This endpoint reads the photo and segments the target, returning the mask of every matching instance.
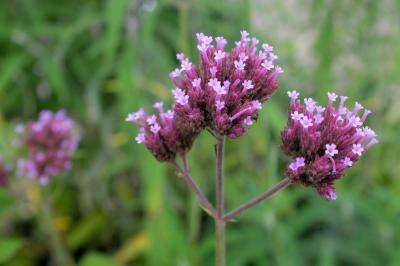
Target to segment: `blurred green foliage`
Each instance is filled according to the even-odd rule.
[[[171,169],[157,162],[144,148],[133,142],[137,129],[123,122],[126,114],[160,99],[171,102],[169,72],[178,65],[174,55],[181,50],[196,62],[195,33],[201,31],[215,36],[224,35],[231,43],[238,38],[240,29],[246,29],[262,41],[271,43],[275,48],[285,72],[281,79],[281,89],[265,106],[258,121],[246,136],[227,143],[226,174],[227,209],[231,209],[282,179],[287,160],[279,150],[279,133],[285,124],[288,101],[284,91],[293,89],[324,102],[328,90],[351,96],[373,111],[367,123],[378,132],[380,141],[338,184],[338,201],[326,202],[310,189],[298,186],[287,189],[271,199],[240,216],[238,222],[229,224],[227,241],[228,265],[236,266],[243,265],[400,265],[400,184],[397,179],[400,171],[400,104],[400,2],[396,0],[377,1],[371,0],[250,1],[182,0],[85,0],[5,0],[0,3],[0,154],[6,161],[15,156],[13,133],[16,123],[35,118],[40,110],[65,108],[79,123],[82,140],[72,171],[54,179],[49,187],[53,204],[53,223],[68,251],[78,265],[213,265],[214,232],[212,220],[201,211],[194,198]],[[0,264],[15,266],[46,265],[51,263],[51,251],[37,215],[43,193],[31,183],[13,177],[9,187],[0,191]],[[204,132],[197,141],[190,156],[193,175],[213,201],[213,139]]]

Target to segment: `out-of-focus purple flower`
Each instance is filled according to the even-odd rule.
[[[297,91],[292,91],[287,93],[291,100],[291,106],[288,113],[288,121],[287,126],[281,134],[282,142],[281,146],[283,151],[288,155],[294,157],[293,161],[289,165],[287,171],[287,175],[293,183],[302,183],[308,186],[312,186],[318,191],[320,195],[329,200],[337,199],[333,182],[344,175],[344,171],[358,161],[361,155],[375,144],[378,143],[375,132],[368,127],[362,127],[370,111],[366,110],[358,117],[358,113],[363,109],[362,105],[356,102],[353,110],[347,109],[344,105],[348,97],[341,95],[338,107],[334,107],[332,103],[337,100],[338,96],[333,93],[328,93],[328,104],[326,108],[318,105],[317,102],[310,98],[304,99],[304,105],[297,99],[299,95]]]
[[[2,159],[0,157],[0,187],[4,187],[7,186],[8,182],[8,179],[9,173],[6,167],[3,163]]]
[[[18,175],[38,179],[43,184],[47,184],[50,177],[54,176],[65,170],[70,169],[72,165],[71,159],[73,154],[77,147],[79,140],[78,136],[74,132],[73,128],[74,124],[73,120],[67,116],[66,112],[62,110],[54,114],[50,111],[41,111],[38,120],[27,123],[21,133],[23,137],[23,141],[29,151],[29,157],[18,160],[17,165]]]

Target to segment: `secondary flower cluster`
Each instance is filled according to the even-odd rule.
[[[274,62],[278,57],[273,52],[273,47],[267,44],[262,44],[262,49],[258,50],[257,46],[260,42],[255,38],[250,38],[246,31],[242,31],[240,40],[235,43],[235,47],[230,51],[225,51],[226,39],[222,37],[214,37],[207,36],[202,33],[197,34],[200,63],[198,67],[181,53],[176,55],[182,66],[169,74],[175,87],[172,91],[175,100],[173,105],[173,109],[166,112],[162,110],[162,103],[157,103],[153,106],[160,111],[159,117],[147,115],[142,109],[135,113],[129,114],[126,120],[136,123],[140,128],[140,132],[136,139],[137,143],[144,143],[156,158],[161,161],[168,161],[174,158],[177,153],[184,152],[190,148],[196,136],[206,128],[210,129],[213,133],[220,136],[224,135],[230,138],[236,138],[244,134],[247,130],[247,126],[252,124],[261,108],[261,103],[265,101],[275,92],[279,85],[277,76],[283,72],[279,66],[275,66]]]
[[[157,159],[161,161],[172,161],[177,153],[185,153],[191,146],[195,138],[200,131],[202,127],[203,120],[198,118],[201,117],[200,112],[194,113],[187,117],[187,120],[182,122],[175,118],[175,112],[172,110],[163,111],[163,102],[158,102],[153,105],[153,107],[159,110],[159,115],[148,115],[142,108],[137,112],[129,114],[125,121],[130,121],[136,124],[140,127],[140,131],[137,137],[135,138],[137,143],[144,143],[146,146]],[[182,125],[179,128],[176,124]]]
[[[287,171],[287,176],[295,183],[301,182],[305,185],[314,187],[318,191],[320,195],[329,200],[337,199],[333,182],[343,176],[345,170],[353,165],[361,156],[365,152],[372,146],[378,142],[374,131],[368,127],[361,127],[370,112],[366,108],[360,118],[357,114],[363,109],[362,105],[356,102],[353,110],[347,109],[344,105],[348,97],[341,95],[338,107],[334,108],[333,103],[337,100],[338,96],[333,93],[328,93],[328,105],[325,107],[318,105],[312,98],[304,98],[304,105],[298,100],[299,92],[292,91],[287,93],[291,99],[291,104],[287,126],[281,134],[282,142],[281,146],[284,152],[288,155],[294,157],[293,161],[289,165]]]
[[[62,110],[54,114],[50,111],[42,111],[37,121],[29,122],[24,128],[20,128],[23,137],[23,141],[29,151],[29,158],[18,160],[17,166],[18,170],[18,175],[37,179],[43,184],[47,184],[49,178],[58,174],[64,170],[71,168],[72,165],[71,158],[78,144],[78,137],[73,131],[74,121],[68,117],[66,113]]]

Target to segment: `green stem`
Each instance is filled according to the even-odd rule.
[[[216,215],[215,219],[216,227],[216,266],[226,266],[225,257],[225,221],[223,220],[224,216],[224,156],[225,136],[217,136],[218,143],[217,141],[216,155],[217,159],[216,176]]]
[[[207,213],[213,217],[215,217],[216,213],[215,209],[212,205],[207,198],[204,193],[194,180],[188,171],[187,167],[188,167],[186,159],[186,158],[183,154],[182,158],[184,162],[184,166],[183,170],[175,161],[171,162],[171,163],[175,168],[179,174],[183,177],[188,186],[196,195],[199,202],[201,206]]]
[[[277,192],[291,184],[291,180],[289,178],[285,178],[274,186],[274,187],[255,198],[242,205],[224,216],[223,220],[226,222],[230,221],[236,217],[238,215],[244,211],[261,202],[267,199],[273,195]]]
[[[216,266],[224,266],[226,265],[225,258],[225,224],[224,220],[216,219]]]
[[[48,247],[51,253],[52,259],[54,261],[54,265],[65,266],[70,266],[74,265],[73,261],[66,250],[56,229],[53,222],[51,206],[49,196],[45,188],[43,191],[43,195],[44,199],[41,208],[42,212],[40,218],[40,222],[42,223],[42,227],[48,239]]]

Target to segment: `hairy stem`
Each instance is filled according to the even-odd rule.
[[[223,220],[226,222],[231,220],[235,218],[238,215],[249,208],[265,200],[273,195],[280,190],[288,186],[291,182],[289,178],[285,178],[274,186],[274,187],[264,193],[253,199],[242,205],[224,216]]]
[[[193,179],[189,172],[188,166],[187,159],[185,155],[182,155],[182,159],[184,164],[184,168],[183,169],[175,162],[172,163],[176,169],[183,177],[188,186],[196,195],[200,205],[207,213],[213,217],[217,216],[216,215],[216,211],[212,204],[209,201],[202,190],[201,189]]]
[[[217,216],[218,218],[222,218],[224,214],[224,148],[225,138],[223,137],[219,137],[218,140],[216,154],[217,159],[216,174],[216,200]]]
[[[217,163],[216,168],[216,215],[215,219],[216,227],[216,266],[225,266],[225,221],[223,220],[224,214],[224,155],[225,137],[220,136],[216,138],[218,139],[216,150]]]
[[[216,266],[224,266],[226,265],[225,260],[225,223],[223,220],[217,219],[215,220],[216,226]]]

